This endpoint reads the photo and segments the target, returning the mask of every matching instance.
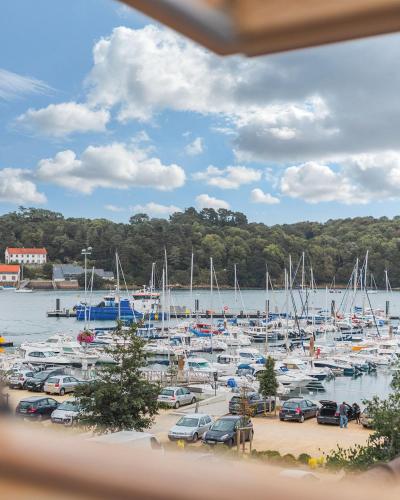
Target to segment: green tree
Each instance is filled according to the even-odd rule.
[[[276,408],[276,398],[278,386],[278,382],[276,378],[275,369],[275,362],[272,357],[268,356],[265,363],[265,370],[262,371],[259,377],[260,387],[259,391],[265,400],[269,397],[269,412],[271,412],[271,406],[272,396],[275,400],[275,410]]]
[[[53,267],[51,263],[47,262],[42,267],[42,271],[44,278],[48,279],[52,279],[52,275]]]
[[[367,468],[377,463],[390,461],[400,454],[400,370],[396,370],[391,383],[392,392],[386,399],[382,399],[377,396],[368,401],[363,401],[366,405],[366,411],[368,415],[372,420],[373,433],[365,446],[358,445],[347,449],[339,447],[327,457],[327,464],[328,466],[360,470]]]
[[[93,275],[93,285],[92,282],[92,276],[91,271],[88,270],[87,275],[87,285],[88,289],[94,288],[92,289],[95,290],[100,290],[105,288],[105,283],[103,279],[95,273]],[[78,276],[78,283],[81,288],[84,288],[85,284],[85,275],[83,272],[82,274]]]
[[[159,393],[159,385],[150,382],[142,375],[141,368],[146,364],[146,358],[144,350],[144,341],[136,335],[137,326],[133,325],[130,329],[125,329],[119,324],[113,334],[115,344],[106,350],[113,357],[114,363],[107,364],[99,373],[96,380],[88,384],[81,385],[76,392],[76,397],[80,400],[82,408],[80,416],[80,423],[98,433],[106,433],[127,430],[143,431],[151,426],[158,409],[157,397]]]

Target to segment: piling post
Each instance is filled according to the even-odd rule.
[[[336,307],[335,300],[332,300],[331,303],[331,315],[333,318],[335,324],[336,322]]]
[[[240,430],[239,427],[236,432],[236,438],[237,450],[238,455],[240,451],[241,430],[240,432]]]
[[[266,319],[268,322],[270,307],[270,302],[268,298],[265,302],[265,309]]]
[[[388,299],[385,304],[385,310],[386,318],[388,318],[390,313],[390,302]]]
[[[61,303],[60,298],[56,298],[56,311],[61,311]]]

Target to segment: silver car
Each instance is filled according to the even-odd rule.
[[[188,414],[180,418],[175,425],[170,430],[168,434],[169,440],[181,440],[181,439],[192,442],[196,442],[209,429],[213,422],[210,416],[206,414],[195,413],[193,414]]]
[[[15,388],[22,389],[25,387],[25,383],[27,379],[32,377],[37,373],[30,369],[22,369],[20,370],[16,370],[11,373],[8,378],[8,384],[10,388],[15,389]]]
[[[74,399],[68,399],[60,404],[57,409],[53,411],[51,415],[51,419],[52,423],[58,424],[62,424],[68,426],[72,425],[78,416],[80,410],[78,401]]]
[[[68,375],[56,375],[49,378],[44,385],[44,392],[48,394],[58,394],[62,396],[69,392],[74,392],[77,386],[85,382],[79,380],[72,376]]]
[[[185,387],[165,387],[161,392],[157,399],[158,403],[163,403],[176,409],[183,405],[192,404],[196,403],[196,396]]]

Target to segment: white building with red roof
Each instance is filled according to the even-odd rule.
[[[15,285],[19,282],[20,276],[20,266],[16,265],[0,264],[0,286],[7,285]]]
[[[41,265],[47,263],[47,250],[44,248],[17,248],[7,247],[5,251],[5,261],[7,264],[18,263],[16,264],[37,265]]]

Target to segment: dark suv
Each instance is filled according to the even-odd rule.
[[[213,423],[209,430],[204,433],[202,439],[202,443],[211,445],[220,444],[225,444],[229,446],[234,446],[237,442],[237,429],[243,429],[245,441],[252,439],[254,433],[253,429],[253,425],[249,417],[235,416],[226,416],[219,419]]]
[[[312,418],[316,416],[318,412],[318,407],[316,404],[309,400],[301,398],[293,398],[284,402],[281,408],[279,413],[279,417],[281,421],[286,420],[292,420],[297,421],[302,423],[306,418]]]
[[[32,377],[26,379],[25,384],[25,388],[30,391],[41,392],[43,391],[45,382],[52,376],[64,374],[64,368],[57,368],[55,369],[48,369],[37,373]]]
[[[317,415],[317,422],[320,424],[327,424],[340,425],[339,405],[336,402],[327,400],[320,400],[321,406]],[[353,420],[355,417],[353,409],[351,405],[346,404],[347,414],[348,420]]]
[[[15,411],[17,416],[28,418],[34,420],[38,420],[49,419],[53,411],[58,407],[59,403],[52,398],[46,397],[32,397],[21,400],[18,404]]]
[[[272,399],[265,399],[257,393],[251,393],[243,397],[239,395],[233,396],[229,402],[229,413],[235,415],[243,413],[247,413],[253,415],[259,414],[265,411],[269,411],[269,406],[271,402],[271,412],[275,407],[275,401]]]

